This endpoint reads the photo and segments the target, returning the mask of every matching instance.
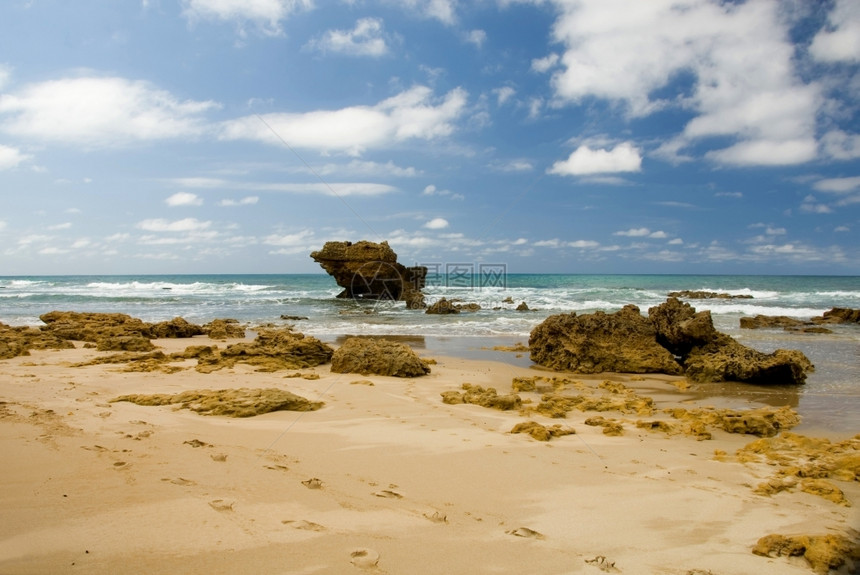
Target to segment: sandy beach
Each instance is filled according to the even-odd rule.
[[[77,365],[108,354],[78,345],[75,349],[40,351],[0,362],[0,439],[5,460],[1,491],[0,573],[411,573],[513,573],[806,574],[815,572],[804,557],[763,557],[751,551],[765,535],[839,535],[857,542],[859,483],[842,475],[826,479],[843,497],[802,490],[802,480],[774,479],[780,467],[797,463],[763,455],[739,457],[737,451],[760,438],[711,428],[709,441],[636,423],[672,419],[662,410],[682,406],[689,410],[707,405],[681,389],[683,377],[559,374],[508,363],[435,356],[431,373],[417,379],[332,373],[329,364],[307,369],[265,373],[243,364],[210,373],[197,372],[193,359],[173,363],[171,371],[127,371],[124,364]],[[564,377],[580,392],[598,397],[610,393],[606,380],[623,385],[624,393],[653,399],[653,414],[571,410],[564,419],[441,401],[443,392],[461,391],[464,382],[510,395],[513,378]],[[315,411],[280,411],[244,418],[203,415],[175,406],[144,406],[112,399],[128,394],[158,394],[233,388],[279,388],[325,405]],[[510,431],[525,420],[576,432],[544,441]],[[231,343],[197,337],[154,341],[167,354],[192,345]],[[607,435],[595,415],[621,425],[622,435]],[[518,393],[526,407],[540,402],[540,391]],[[755,491],[759,486],[777,481],[785,485],[769,496]],[[828,438],[831,443],[850,442],[847,436]]]

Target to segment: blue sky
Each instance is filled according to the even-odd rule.
[[[6,0],[0,4],[0,275],[183,273],[300,273],[321,271],[307,255],[330,240],[388,240],[404,264],[506,264],[509,272],[860,274],[860,4],[855,0],[809,1],[607,0]]]

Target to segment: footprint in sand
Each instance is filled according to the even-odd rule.
[[[166,478],[161,481],[168,481],[173,484],[183,486],[191,486],[196,485],[196,482],[180,477],[172,479]]]
[[[429,520],[436,523],[448,523],[447,515],[441,514],[439,511],[435,511],[432,515],[425,512],[424,517]]]
[[[224,462],[228,459],[226,454],[211,454],[210,456],[213,461],[220,462]]]
[[[596,567],[604,572],[616,573],[621,571],[615,567],[615,562],[609,560],[604,556],[597,556],[590,560],[585,560],[585,563]]]
[[[301,482],[309,489],[320,489],[324,486],[321,480],[317,478],[312,478]]]
[[[516,529],[505,532],[518,537],[540,539],[544,539],[544,535],[536,531],[525,527],[521,527]]]
[[[184,441],[183,444],[185,444],[189,445],[194,448],[205,447],[203,446],[210,447],[211,447],[211,445],[195,438],[195,439]]]
[[[324,531],[327,529],[325,527],[319,524],[305,520],[283,520],[281,524],[287,525],[295,529],[313,531]]]
[[[221,499],[216,499],[209,502],[210,507],[220,512],[224,512],[233,511],[234,502],[228,501]]]
[[[395,499],[402,499],[403,497],[402,495],[394,491],[390,490],[383,490],[372,493],[377,497]]]
[[[379,559],[379,554],[374,550],[367,548],[359,548],[351,552],[351,562],[354,566],[365,569],[369,569],[377,566]]]

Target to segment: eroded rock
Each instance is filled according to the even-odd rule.
[[[551,316],[531,331],[529,340],[530,358],[536,363],[556,370],[583,373],[597,373],[606,372],[682,374],[682,369],[671,353],[656,342],[656,329],[649,320],[641,315],[638,306],[628,305],[616,313],[608,314],[600,311],[580,316],[574,313]]]
[[[495,388],[483,388],[482,386],[463,383],[461,388],[464,392],[452,391],[442,392],[443,403],[455,405],[458,404],[473,404],[504,411],[519,409],[522,405],[522,401],[519,395],[511,394],[499,395]]]
[[[334,373],[358,373],[364,375],[373,374],[377,375],[401,377],[416,377],[425,375],[430,372],[429,366],[418,357],[410,347],[406,344],[385,339],[352,337],[346,340],[342,346],[335,351],[331,358],[332,365],[330,370]]]
[[[557,424],[548,427],[534,421],[528,421],[516,424],[510,431],[511,434],[515,434],[526,433],[538,441],[548,441],[555,437],[560,437],[566,435],[575,434],[575,430],[571,428],[567,428]]]
[[[406,301],[408,307],[416,309],[425,307],[424,299],[421,290],[424,286],[427,268],[422,266],[407,267],[397,262],[396,254],[385,241],[378,243],[363,241],[355,242],[344,241],[340,242],[327,242],[321,250],[313,252],[309,255],[345,290],[337,296],[343,298]]]
[[[804,558],[816,574],[826,575],[832,570],[839,569],[847,563],[855,564],[860,558],[860,545],[857,541],[840,534],[808,535],[792,535],[770,534],[759,539],[751,551],[755,554],[766,557],[795,556]]]
[[[188,391],[176,394],[159,394],[147,395],[137,394],[120,396],[109,401],[113,402],[129,402],[145,406],[153,406],[176,405],[180,408],[188,409],[202,415],[216,415],[241,418],[282,410],[297,411],[314,411],[323,406],[322,402],[313,402],[287,391],[273,388],[261,389],[242,389],[204,390]]]

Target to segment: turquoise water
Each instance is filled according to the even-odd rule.
[[[635,304],[643,311],[664,301],[670,291],[697,290],[753,296],[749,299],[690,300],[696,310],[710,310],[716,327],[754,348],[769,352],[779,347],[803,350],[817,367],[802,389],[738,388],[737,394],[772,395],[775,402],[783,401],[782,393],[801,411],[809,425],[860,432],[860,327],[836,326],[832,335],[803,335],[774,330],[740,330],[739,318],[758,314],[784,315],[808,320],[834,307],[860,308],[860,276],[585,275],[507,274],[494,270],[492,274],[430,274],[425,292],[429,304],[442,297],[481,304],[481,311],[454,315],[430,315],[408,308],[401,302],[370,302],[335,298],[342,290],[325,274],[289,275],[213,275],[0,277],[0,322],[12,325],[40,325],[39,315],[54,310],[121,312],[152,322],[180,316],[197,324],[217,318],[234,318],[246,323],[295,323],[302,332],[333,343],[349,334],[407,335],[411,345],[433,352],[528,363],[528,358],[515,358],[513,354],[481,351],[483,347],[497,343],[527,342],[529,332],[549,315],[572,312],[615,311],[627,304]],[[281,320],[281,315],[308,317],[307,321]],[[514,311],[524,301],[532,311]]]

